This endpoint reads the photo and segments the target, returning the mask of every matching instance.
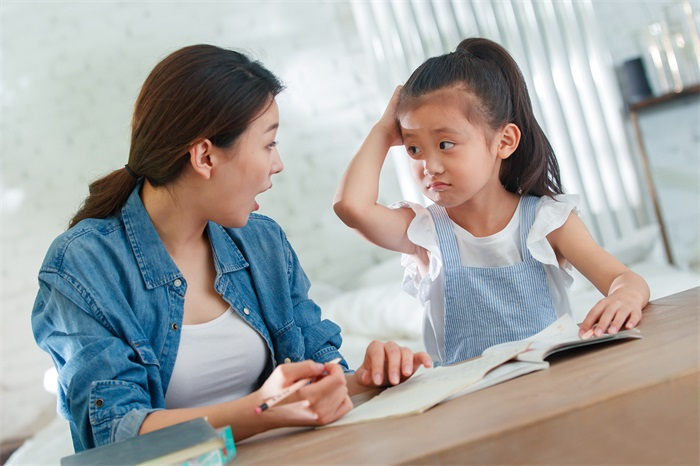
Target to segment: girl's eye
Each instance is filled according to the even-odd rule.
[[[407,146],[406,149],[409,155],[413,156],[418,154],[420,151],[420,149],[418,147],[414,146]]]
[[[451,142],[445,141],[443,141],[439,143],[439,146],[442,151],[443,150],[451,149],[455,144]]]
[[[268,145],[268,149],[272,149],[277,146],[278,142],[279,141],[274,141]]]

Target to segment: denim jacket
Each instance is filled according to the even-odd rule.
[[[39,273],[39,290],[32,313],[32,327],[37,344],[50,354],[58,371],[58,410],[69,422],[76,452],[135,436],[148,413],[165,408],[165,397],[178,350],[187,283],[164,247],[139,197],[139,182],[120,213],[104,219],[86,219],[61,235],[50,246]],[[245,321],[258,331],[268,345],[272,356],[265,379],[277,364],[308,359],[325,362],[340,356],[340,328],[329,320],[320,320],[320,309],[307,295],[310,284],[282,230],[276,222],[262,215],[252,214],[246,226],[231,230],[210,222],[207,227],[216,269],[215,289]],[[340,362],[347,372],[347,362]]]

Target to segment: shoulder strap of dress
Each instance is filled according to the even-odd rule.
[[[534,223],[536,213],[536,209],[540,198],[533,195],[526,195],[521,198],[520,213],[520,236],[523,261],[530,260],[534,260],[531,255],[527,246],[527,239],[531,228]]]
[[[426,208],[433,219],[436,230],[436,234],[444,262],[448,266],[460,265],[461,263],[458,246],[451,219],[447,213],[446,209],[436,204],[432,204]]]

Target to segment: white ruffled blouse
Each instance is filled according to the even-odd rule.
[[[416,214],[407,231],[408,239],[429,252],[429,264],[426,276],[421,276],[416,256],[403,254],[401,262],[405,268],[403,286],[406,291],[420,301],[424,308],[423,327],[423,337],[427,352],[436,361],[444,361],[444,291],[445,277],[442,258],[433,221],[427,209],[419,204],[404,201],[390,206],[394,208],[412,208]],[[546,196],[541,197],[536,208],[536,216],[527,238],[526,244],[533,258],[543,264],[554,307],[558,317],[567,314],[573,315],[568,290],[572,283],[571,266],[568,262],[558,263],[555,252],[545,236],[563,225],[572,211],[579,215],[579,197],[575,195],[558,195],[553,199]],[[474,267],[501,267],[521,262],[520,223],[520,202],[509,223],[503,230],[487,237],[475,237],[453,222],[462,264]]]

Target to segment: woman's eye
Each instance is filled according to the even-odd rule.
[[[451,149],[455,144],[451,142],[446,141],[442,141],[439,145],[440,149],[443,150]]]
[[[267,148],[272,149],[277,146],[278,142],[279,141],[274,141],[267,146],[269,147]]]

